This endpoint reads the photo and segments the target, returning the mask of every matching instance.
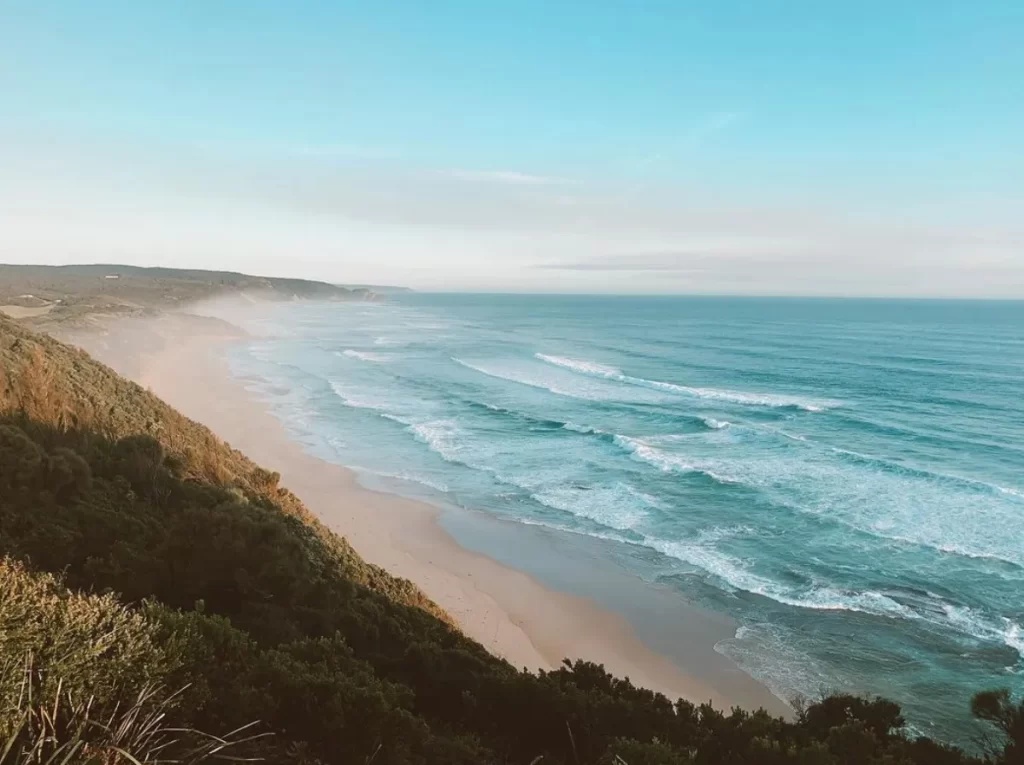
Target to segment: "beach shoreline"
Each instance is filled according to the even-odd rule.
[[[330,529],[344,536],[365,559],[415,583],[453,618],[467,635],[516,666],[532,670],[556,668],[564,658],[595,660],[617,676],[627,676],[637,685],[696,702],[711,701],[719,708],[760,706],[784,715],[789,709],[763,686],[713,649],[717,641],[731,637],[735,625],[723,617],[708,614],[672,595],[597,563],[581,562],[571,574],[587,586],[568,586],[568,577],[553,587],[513,559],[504,561],[462,545],[441,521],[444,510],[429,503],[364,487],[353,470],[309,454],[263,401],[231,373],[226,356],[229,346],[245,337],[227,323],[199,319],[186,313],[147,319],[123,319],[106,322],[103,332],[82,333],[69,339],[150,390],[260,464],[281,474],[281,484],[294,492]],[[474,549],[485,549],[497,539],[513,550],[517,545],[548,561],[568,549],[548,533],[479,514],[462,516],[460,524],[486,540]],[[642,639],[633,620],[597,601],[604,594],[620,603],[631,602],[635,611],[646,608],[652,620],[660,622],[660,640]]]

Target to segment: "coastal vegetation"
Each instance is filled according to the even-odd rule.
[[[212,758],[251,758],[293,763],[543,763],[618,765],[952,765],[1024,762],[1024,706],[1001,690],[984,691],[964,711],[988,726],[992,736],[972,753],[907,733],[899,706],[884,700],[835,695],[804,706],[792,721],[768,714],[671,699],[610,675],[603,667],[574,657],[552,672],[531,673],[511,666],[461,634],[445,613],[408,582],[364,561],[344,539],[330,532],[268,471],[141,388],[79,351],[0,316],[0,765],[10,762],[196,762]]]
[[[246,296],[269,300],[315,299],[320,300],[372,300],[376,295],[366,288],[349,288],[323,282],[301,279],[252,276],[233,272],[95,264],[57,266],[0,264],[0,312],[42,327],[88,324],[91,318],[100,315],[135,316],[174,308],[197,301],[236,296]]]

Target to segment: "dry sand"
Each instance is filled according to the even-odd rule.
[[[774,712],[785,712],[785,706],[705,644],[704,654],[693,653],[693,672],[647,647],[624,618],[579,596],[551,590],[529,575],[460,546],[437,522],[438,510],[431,505],[362,487],[351,470],[313,457],[289,437],[282,423],[228,371],[223,349],[239,337],[228,329],[178,316],[149,321],[142,330],[137,319],[112,323],[106,335],[71,338],[91,353],[148,388],[183,413],[205,425],[261,465],[280,472],[284,484],[333,530],[347,538],[363,557],[416,584],[455,619],[465,633],[518,667],[551,669],[567,657],[581,657],[604,664],[612,673],[628,677],[636,684],[695,701],[711,700],[718,706],[765,706]],[[731,666],[719,682],[709,676],[707,656]],[[142,335],[152,338],[145,353],[140,352],[138,340]],[[675,618],[703,619],[698,609]]]
[[[50,312],[54,308],[53,304],[44,306],[30,307],[15,305],[0,305],[0,312],[14,319],[32,318],[44,315]]]

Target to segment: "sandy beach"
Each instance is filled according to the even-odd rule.
[[[587,572],[587,585],[595,591],[657,612],[637,616],[664,626],[641,639],[631,621],[583,596],[547,586],[532,575],[464,547],[437,522],[441,511],[430,504],[364,488],[350,469],[312,457],[290,437],[284,425],[229,371],[224,350],[241,336],[229,326],[179,315],[150,320],[119,320],[108,323],[103,331],[77,334],[68,339],[151,390],[186,415],[202,423],[257,462],[281,473],[282,482],[333,530],[347,538],[366,559],[412,581],[456,620],[462,631],[520,668],[551,669],[567,657],[596,661],[636,684],[695,701],[711,700],[716,706],[761,706],[785,714],[787,707],[713,648],[716,641],[730,637],[734,625],[621,575],[604,577],[601,565]],[[495,520],[477,519],[492,543],[506,534],[511,546],[533,544]]]

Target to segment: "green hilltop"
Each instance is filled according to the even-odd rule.
[[[358,287],[351,288],[313,280],[254,276],[234,272],[102,264],[57,266],[0,264],[0,311],[42,326],[86,322],[94,315],[136,315],[171,309],[198,301],[218,298],[247,296],[276,301],[309,299],[343,301],[375,300],[378,296],[369,289]]]
[[[885,700],[836,696],[805,706],[791,722],[760,711],[722,710],[649,692],[575,657],[553,672],[533,673],[517,669],[469,639],[414,585],[362,560],[349,544],[317,521],[271,471],[256,465],[206,429],[82,352],[0,315],[0,763],[173,762],[255,758],[273,762],[394,765],[420,763],[501,763],[635,765],[961,765],[985,761],[954,748],[905,734],[899,706]],[[1020,763],[1024,741],[1024,710],[1000,692],[976,696],[973,712],[991,729],[992,762]]]

